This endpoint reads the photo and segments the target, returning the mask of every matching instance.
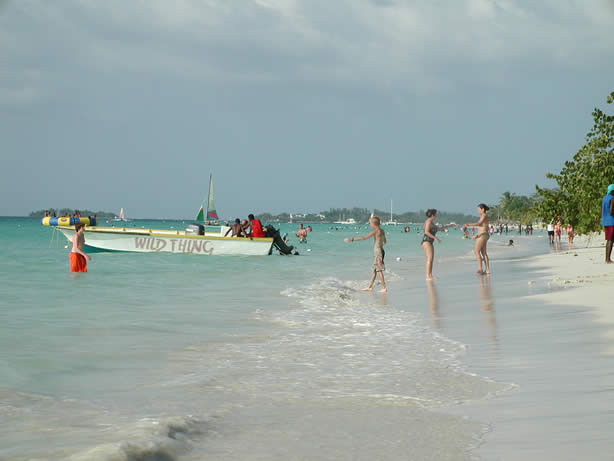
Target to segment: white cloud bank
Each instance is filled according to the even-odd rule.
[[[66,87],[70,78],[87,78],[88,73],[168,73],[183,78],[235,82],[311,81],[338,84],[394,87],[414,91],[427,91],[452,87],[455,81],[478,77],[493,84],[505,79],[505,72],[516,67],[555,66],[564,70],[598,65],[614,54],[611,32],[614,28],[614,9],[610,0],[525,0],[423,0],[119,0],[65,0],[57,3],[44,0],[13,0],[0,9],[0,76],[0,103],[32,102],[37,96],[46,94],[45,86]]]

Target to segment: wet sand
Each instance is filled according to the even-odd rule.
[[[603,264],[603,247],[568,250],[565,243],[558,252],[525,259],[494,259],[492,277],[476,277],[475,283],[450,283],[456,276],[443,270],[441,280],[425,289],[423,312],[430,312],[432,325],[448,337],[468,345],[465,363],[469,371],[501,382],[514,383],[514,389],[496,397],[447,408],[451,414],[466,416],[488,425],[489,429],[474,454],[485,460],[574,460],[578,459],[611,460],[614,446],[611,436],[614,432],[614,306],[610,300],[614,291],[614,267]],[[467,272],[474,267],[467,261]]]

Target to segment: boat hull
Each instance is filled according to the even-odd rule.
[[[144,229],[101,228],[85,228],[85,245],[99,250],[150,253],[174,253],[204,255],[208,256],[219,255],[231,255],[260,256],[269,255],[272,249],[273,239],[269,238],[258,238],[252,239],[223,237],[219,235],[187,235],[182,231],[175,231]],[[75,232],[74,228],[64,227],[58,227],[68,240],[71,240]]]

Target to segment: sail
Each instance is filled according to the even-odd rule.
[[[120,214],[119,217],[122,221],[123,220],[125,219],[124,210],[122,207],[120,210]]]
[[[203,206],[201,206],[197,215],[196,220],[196,221],[203,222],[204,222],[204,211]]]
[[[210,178],[209,189],[209,193],[207,207],[207,219],[212,219],[217,220],[219,219],[215,206],[214,202],[213,181],[211,176]]]

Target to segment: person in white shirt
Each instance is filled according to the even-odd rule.
[[[547,231],[550,245],[554,243],[554,226],[551,221],[547,226]]]

